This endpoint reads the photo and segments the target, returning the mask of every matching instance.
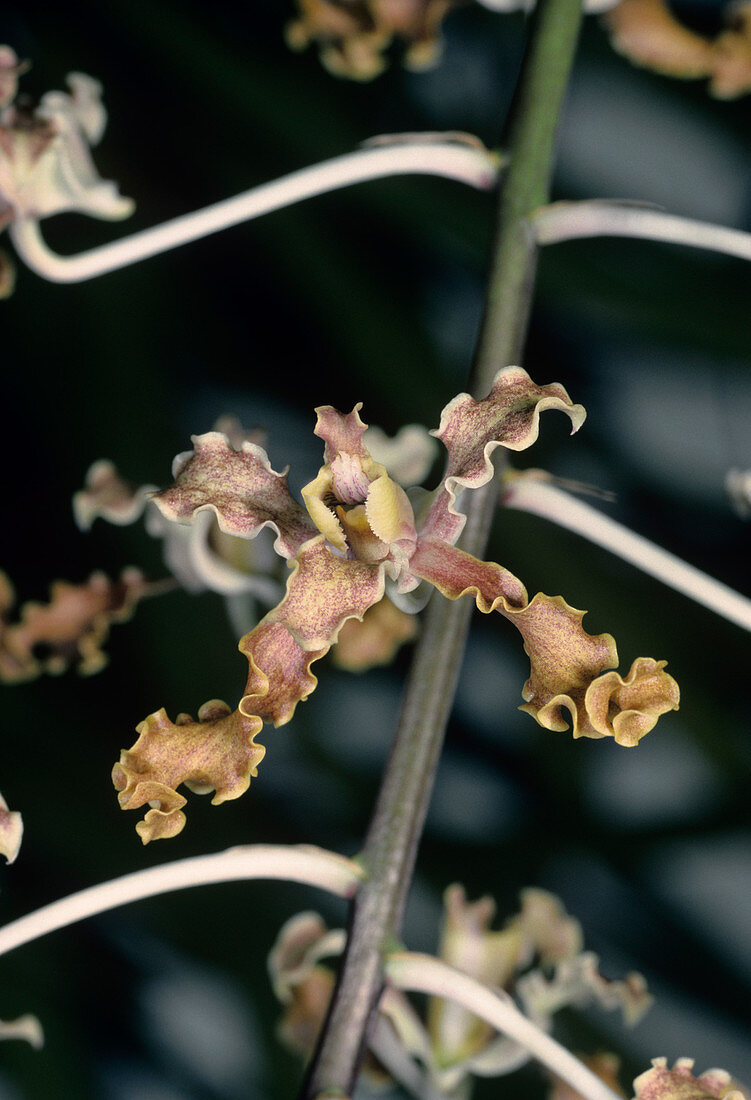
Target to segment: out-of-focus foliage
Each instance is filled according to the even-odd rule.
[[[76,530],[69,503],[93,460],[107,455],[138,484],[168,482],[171,459],[225,411],[266,428],[274,469],[291,462],[297,491],[320,466],[312,406],[365,401],[370,420],[391,432],[406,421],[434,425],[447,400],[466,386],[493,223],[493,200],[443,180],[405,179],[373,183],[308,203],[90,283],[55,287],[20,266],[14,297],[3,303],[3,412],[9,440],[2,562],[22,601],[43,598],[56,577],[80,584],[97,568],[114,577],[128,564],[161,576],[160,547],[137,527]],[[751,969],[751,853],[747,805],[751,755],[745,686],[751,646],[742,632],[583,542],[519,512],[498,516],[489,554],[537,588],[589,609],[588,629],[614,632],[626,666],[641,651],[665,655],[683,690],[683,704],[634,750],[553,735],[516,710],[527,664],[505,624],[476,621],[420,859],[404,937],[417,950],[434,944],[444,886],[461,879],[471,897],[490,892],[507,913],[524,886],[551,888],[580,920],[606,974],[642,970],[658,1000],[643,1024],[626,1036],[608,1017],[565,1018],[557,1032],[573,1049],[618,1049],[626,1083],[656,1056],[689,1056],[751,1079],[746,1022]],[[110,227],[69,213],[44,224],[52,246],[70,253],[157,222],[347,149],[379,132],[461,129],[497,145],[512,94],[524,40],[524,17],[467,5],[446,19],[443,64],[429,73],[409,73],[394,64],[372,85],[344,83],[323,70],[313,52],[291,54],[282,36],[292,5],[264,0],[247,3],[84,1],[74,6],[8,3],[0,23],[0,39],[34,62],[24,90],[41,95],[74,69],[101,79],[110,118],[96,165],[138,204],[130,223]],[[244,666],[219,597],[176,592],[147,602],[110,636],[108,668],[86,681],[72,674],[3,689],[3,795],[24,817],[25,841],[16,864],[2,868],[1,921],[75,889],[150,864],[251,841],[309,842],[354,853],[362,838],[393,728],[408,651],[391,668],[358,676],[321,666],[319,690],[273,738],[273,753],[249,797],[214,808],[198,800],[176,850],[142,849],[112,796],[109,768],[141,717],[163,704],[172,712],[234,695]],[[733,514],[723,494],[725,472],[751,466],[751,270],[738,261],[631,241],[592,241],[558,246],[542,257],[526,367],[536,380],[559,379],[590,414],[574,445],[563,421],[544,425],[534,464],[618,492],[617,518],[746,592],[751,529]],[[220,886],[154,900],[26,946],[2,962],[0,1018],[37,1014],[47,1037],[42,1053],[15,1042],[0,1047],[0,1096],[90,1098],[284,1098],[294,1095],[301,1068],[273,1039],[278,1012],[263,962],[280,926],[294,911],[313,906],[339,926],[342,907],[291,885]],[[717,104],[699,84],[678,83],[633,68],[613,52],[596,20],[587,23],[560,134],[556,197],[615,196],[665,204],[670,210],[751,230],[751,99]],[[541,1076],[526,1069],[521,1079],[480,1083],[476,1096],[544,1095]],[[712,5],[683,9],[685,20],[709,35],[720,23]]]

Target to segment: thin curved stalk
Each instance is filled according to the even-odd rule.
[[[396,987],[405,991],[422,992],[454,1001],[519,1043],[556,1075],[565,1081],[586,1100],[617,1100],[616,1094],[601,1080],[560,1044],[520,1012],[508,995],[491,990],[478,981],[434,957],[417,953],[397,952],[388,956],[385,963],[386,978]]]
[[[534,214],[531,221],[536,241],[540,246],[570,240],[602,236],[635,238],[688,246],[717,252],[751,261],[751,233],[686,218],[636,204],[622,203],[604,200],[587,200],[576,202],[565,201],[552,204]]]
[[[489,189],[496,183],[500,159],[478,145],[439,140],[425,140],[366,147],[290,174],[199,210],[74,256],[64,257],[53,252],[44,241],[37,219],[22,219],[11,224],[10,233],[18,254],[30,268],[43,277],[57,283],[75,283],[108,273],[308,198],[357,183],[400,174],[421,174],[442,176],[482,189]]]
[[[504,486],[502,501],[503,505],[538,515],[574,532],[626,560],[675,590],[747,630],[751,631],[751,600],[597,510],[539,478],[521,475],[509,479]]]
[[[256,879],[280,879],[317,886],[343,898],[352,897],[364,876],[362,869],[356,862],[332,852],[311,846],[259,845],[237,846],[220,853],[191,858],[138,871],[83,890],[52,903],[4,926],[0,931],[0,955],[51,932],[95,915],[134,901],[188,887],[230,881]]]

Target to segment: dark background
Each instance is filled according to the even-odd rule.
[[[414,178],[377,182],[310,202],[86,284],[53,286],[20,266],[16,293],[3,307],[4,565],[23,600],[46,598],[48,581],[134,564],[162,576],[159,546],[138,527],[76,531],[69,502],[93,459],[108,456],[134,482],[168,482],[171,458],[226,410],[268,427],[274,468],[291,461],[295,487],[312,477],[320,461],[311,407],[365,401],[364,418],[393,432],[406,421],[436,426],[442,406],[465,385],[480,312],[494,200],[446,181]],[[655,1008],[633,1033],[602,1013],[563,1016],[556,1033],[577,1050],[616,1049],[624,1058],[624,1083],[658,1055],[688,1055],[751,1079],[748,1016],[751,952],[751,838],[749,834],[748,638],[743,632],[577,537],[511,511],[497,518],[490,553],[527,583],[590,610],[586,628],[615,634],[624,670],[639,654],[669,659],[684,700],[636,750],[549,733],[516,709],[528,667],[517,638],[501,621],[475,621],[418,869],[405,936],[411,948],[435,948],[442,890],[453,880],[498,899],[500,921],[517,909],[519,889],[533,883],[560,893],[610,977],[641,969],[658,997]],[[174,216],[394,131],[461,129],[496,145],[519,70],[525,19],[469,6],[448,19],[443,66],[420,76],[393,66],[369,86],[342,82],[323,72],[314,53],[290,54],[281,35],[292,6],[264,0],[243,4],[89,2],[7,5],[0,38],[35,63],[22,88],[38,96],[76,69],[102,79],[110,120],[96,163],[138,206],[130,222],[114,226],[70,214],[49,220],[43,231],[54,248],[71,253]],[[355,677],[319,665],[320,688],[285,728],[267,733],[268,755],[248,795],[217,808],[190,795],[187,827],[177,840],[142,848],[133,829],[137,816],[119,812],[108,772],[139,720],[163,704],[172,716],[217,696],[234,702],[245,675],[219,596],[177,593],[147,603],[110,637],[108,669],[86,681],[73,674],[2,690],[3,762],[0,789],[27,829],[17,864],[1,870],[0,920],[10,920],[66,893],[140,867],[254,841],[315,843],[354,854],[363,836],[396,716],[408,652],[392,668]],[[589,411],[586,426],[571,440],[563,417],[547,417],[540,443],[519,461],[618,492],[609,514],[747,593],[750,530],[732,514],[722,484],[729,467],[751,467],[750,268],[736,260],[641,242],[595,241],[557,246],[543,255],[526,365],[536,382],[560,381]],[[279,1013],[266,976],[266,955],[283,920],[307,906],[340,924],[344,907],[300,886],[249,884],[216,886],[148,901],[53,935],[2,960],[0,1018],[34,1011],[47,1033],[41,1054],[15,1042],[0,1046],[0,1097],[174,1100],[293,1097],[301,1066],[272,1037]],[[700,84],[674,82],[636,70],[611,51],[597,19],[588,19],[562,130],[556,197],[614,196],[661,203],[675,212],[749,229],[751,100],[714,103]],[[476,1096],[544,1095],[540,1076],[481,1082]],[[717,29],[714,7],[683,8],[693,26]]]

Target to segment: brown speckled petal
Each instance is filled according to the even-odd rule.
[[[351,618],[362,619],[366,611],[383,597],[384,589],[384,566],[377,564],[370,564],[337,556],[332,552],[323,536],[318,536],[303,548],[294,562],[294,571],[288,581],[286,598],[267,616],[268,621],[282,623],[306,651],[327,648],[336,640],[338,633],[345,621]]]
[[[257,716],[247,716],[218,700],[212,700],[200,708],[197,721],[182,713],[173,724],[162,709],[150,715],[137,727],[138,739],[131,749],[123,751],[119,762],[114,766],[112,776],[121,809],[137,809],[148,803],[152,807],[136,828],[144,844],[151,840],[177,835],[185,825],[185,814],[181,811],[187,800],[176,790],[182,783],[202,793],[214,790],[213,805],[239,797],[248,787],[266,750],[253,741],[263,725]]]
[[[711,1069],[696,1078],[692,1072],[694,1063],[692,1058],[679,1058],[675,1063],[672,1070],[667,1069],[667,1060],[663,1057],[652,1059],[652,1068],[639,1076],[633,1082],[635,1093],[634,1100],[719,1100],[748,1100],[744,1091],[734,1087],[734,1082],[726,1071],[719,1069]]]
[[[552,409],[562,411],[571,418],[573,432],[579,429],[586,416],[584,408],[572,402],[564,387],[556,383],[541,387],[536,385],[522,368],[512,366],[499,371],[487,397],[478,402],[466,393],[457,395],[443,410],[439,428],[432,433],[446,446],[448,457],[445,479],[421,527],[421,534],[454,543],[463,529],[466,517],[455,509],[457,492],[464,488],[479,488],[493,477],[492,453],[499,446],[515,451],[520,451],[532,445],[538,437],[540,413]]]
[[[265,451],[259,446],[246,440],[236,452],[225,436],[217,431],[193,437],[194,450],[177,456],[173,469],[174,485],[155,494],[153,500],[167,519],[188,523],[201,510],[210,509],[215,513],[222,531],[245,538],[253,538],[262,528],[269,526],[276,532],[275,549],[283,558],[294,558],[302,544],[318,532],[302,508],[291,495],[287,486],[286,472],[278,473],[272,469]]]
[[[625,680],[610,670],[619,664],[616,643],[610,634],[590,636],[581,625],[585,613],[569,606],[561,596],[550,597],[538,592],[528,603],[522,582],[494,563],[481,562],[456,548],[433,540],[422,540],[410,563],[411,572],[433,583],[448,598],[457,599],[466,594],[473,595],[481,612],[498,611],[521,632],[531,664],[531,675],[523,689],[524,709],[547,729],[561,731],[571,728],[574,737],[600,738],[610,736],[621,745],[632,746],[653,727],[660,715],[679,706],[679,690],[675,681],[664,671],[665,663],[646,658],[637,659]]]

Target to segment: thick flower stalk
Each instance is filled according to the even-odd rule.
[[[71,93],[47,92],[34,109],[16,101],[17,79],[29,66],[19,61],[11,47],[0,45],[0,220],[0,230],[15,221],[41,218],[65,211],[77,211],[108,220],[120,220],[133,211],[133,202],[119,194],[116,185],[98,177],[89,149],[100,140],[105,130],[107,115],[101,101],[101,84],[83,73],[72,73],[66,78]],[[0,263],[0,296],[6,296],[12,288],[13,278],[9,260],[5,256]]]
[[[664,662],[639,657],[624,678],[615,670],[619,660],[611,635],[589,636],[581,626],[583,615],[558,596],[528,596],[521,581],[496,563],[480,561],[455,546],[466,520],[458,506],[460,492],[481,487],[493,478],[492,453],[499,446],[519,452],[537,440],[541,412],[552,409],[566,413],[576,431],[586,415],[559,383],[538,387],[522,368],[510,367],[498,372],[489,394],[479,402],[462,393],[445,408],[435,435],[448,452],[445,477],[429,498],[414,501],[369,452],[358,406],[345,416],[329,406],[319,408],[315,432],[324,442],[324,463],[317,477],[302,490],[305,509],[289,493],[285,472],[275,473],[263,448],[246,439],[237,450],[219,431],[194,438],[194,450],[175,459],[173,485],[152,497],[166,520],[185,524],[200,523],[208,512],[227,535],[251,540],[266,529],[273,533],[275,550],[291,568],[285,596],[238,645],[250,666],[244,692],[235,710],[214,700],[203,707],[196,722],[182,714],[174,724],[161,709],[138,726],[139,739],[114,768],[113,778],[122,808],[151,807],[137,829],[143,841],[175,835],[183,829],[185,797],[176,790],[182,783],[196,791],[214,791],[215,804],[241,795],[266,751],[254,742],[265,721],[282,726],[317,685],[311,666],[331,649],[348,620],[360,620],[390,592],[397,601],[427,583],[452,600],[471,594],[482,612],[497,611],[521,632],[532,670],[523,691],[524,709],[548,730],[572,729],[574,737],[613,737],[620,745],[635,745],[665,711],[678,708],[678,685],[664,671]]]

